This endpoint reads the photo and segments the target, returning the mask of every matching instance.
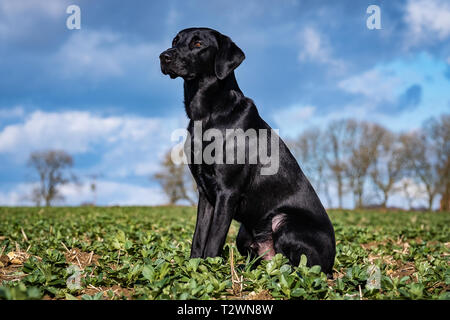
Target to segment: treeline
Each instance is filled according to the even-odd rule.
[[[352,195],[355,208],[374,206],[387,207],[388,201],[393,195],[399,193],[408,201],[410,209],[417,198],[425,197],[427,210],[431,210],[436,199],[440,198],[440,210],[450,210],[450,114],[427,120],[419,130],[395,133],[378,124],[365,121],[358,121],[351,119],[334,121],[325,127],[314,127],[303,132],[299,137],[288,142],[301,167],[317,191],[325,196],[329,207],[343,207],[343,200],[346,195]],[[332,189],[336,192],[338,203],[334,205],[330,193]]]
[[[379,124],[351,119],[333,121],[324,127],[313,127],[305,131],[297,138],[286,141],[312,185],[329,207],[344,208],[344,200],[351,196],[355,208],[372,207],[387,207],[389,199],[398,194],[408,202],[409,209],[419,206],[431,210],[439,199],[439,210],[450,211],[450,114],[445,114],[437,118],[428,119],[418,130],[397,133],[389,130]],[[37,183],[26,199],[39,206],[43,204],[47,206],[63,198],[61,191],[62,186],[69,183],[80,185],[79,179],[69,170],[73,167],[73,158],[61,149],[32,152],[27,165],[35,170]],[[181,201],[193,205],[197,203],[197,189],[186,165],[176,165],[172,163],[169,150],[161,164],[161,169],[150,179],[158,181],[172,205]],[[90,185],[95,205],[97,195],[96,180],[97,175],[92,175]],[[418,205],[418,200],[425,202]]]
[[[326,202],[328,207],[344,208],[344,198],[350,195],[356,208],[373,207],[387,208],[390,197],[399,193],[406,201],[410,209],[417,207],[432,210],[435,200],[440,199],[440,210],[450,210],[450,115],[442,115],[441,117],[426,121],[420,129],[414,131],[395,133],[376,123],[351,119],[334,121],[323,127],[314,127],[304,131],[298,138],[286,141],[303,170],[315,189]],[[196,188],[186,165],[175,165],[171,160],[169,151],[161,164],[161,170],[151,178],[158,181],[169,200],[170,205],[182,201],[193,205],[196,201]],[[419,204],[418,199],[424,202]]]

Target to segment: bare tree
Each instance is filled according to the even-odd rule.
[[[353,193],[355,201],[355,208],[362,208],[364,204],[363,201],[364,190],[369,168],[370,168],[373,162],[378,156],[378,147],[382,139],[385,130],[378,125],[366,122],[350,122],[348,130],[352,131],[352,136],[351,151],[349,156],[348,164],[345,168],[345,173],[348,180],[348,184],[349,188]]]
[[[323,191],[328,203],[328,206],[332,206],[332,202],[329,193],[329,183],[323,183],[326,175],[327,163],[326,158],[327,146],[324,135],[319,128],[314,127],[303,132],[296,140],[292,142],[292,149],[295,156],[299,161],[300,165],[313,186],[318,192]]]
[[[379,126],[381,137],[381,141],[378,147],[377,156],[373,158],[373,163],[370,170],[370,176],[374,184],[382,194],[382,207],[386,208],[389,197],[393,192],[397,191],[397,187],[398,183],[404,174],[404,160],[401,155],[402,153],[401,146],[396,135],[389,131]],[[404,187],[408,190],[407,186]]]
[[[441,185],[441,179],[435,159],[433,155],[432,148],[427,139],[426,135],[421,131],[417,131],[401,135],[401,140],[403,147],[403,157],[404,159],[411,177],[417,181],[417,183],[423,184],[428,200],[428,210],[432,210],[434,200],[440,191]]]
[[[441,195],[441,210],[450,210],[450,115],[443,115],[438,119],[432,119],[425,123],[421,130],[397,136],[386,129],[376,124],[367,122],[359,122],[353,119],[332,121],[323,133],[317,128],[305,131],[297,140],[291,143],[294,155],[298,158],[301,165],[313,185],[318,191],[330,185],[324,182],[328,173],[336,185],[339,207],[343,207],[343,195],[350,190],[354,196],[356,208],[363,207],[367,186],[374,186],[382,198],[382,206],[386,207],[389,198],[393,193],[401,190],[411,208],[415,200],[425,194],[427,198],[429,211],[433,208],[434,200]],[[373,184],[368,184],[368,177]]]
[[[450,210],[450,114],[443,115],[438,119],[432,119],[426,122],[424,126],[425,141],[430,146],[429,148],[431,153],[428,160],[436,172],[438,177],[436,181],[434,181],[441,197],[440,210]]]
[[[53,201],[65,199],[64,198],[59,190],[61,186],[70,182],[71,181],[76,181],[76,177],[72,174],[68,174],[67,170],[73,166],[73,159],[67,152],[60,150],[48,150],[44,151],[31,152],[28,162],[28,166],[35,169],[39,178],[39,185],[32,190],[31,198],[38,207],[43,200],[46,206],[50,206]]]
[[[187,165],[182,164],[176,165],[171,158],[170,149],[165,155],[161,165],[162,167],[160,172],[154,174],[152,178],[158,181],[164,192],[169,197],[169,204],[174,204],[181,200],[187,200],[191,205],[195,205],[197,193],[195,183],[188,169]]]
[[[328,146],[328,150],[326,158],[327,164],[332,177],[335,181],[337,189],[338,199],[338,205],[341,209],[343,205],[343,197],[345,190],[345,172],[346,172],[348,156],[352,143],[354,132],[353,128],[357,125],[354,120],[336,120],[338,121],[331,122],[327,129],[325,139]]]

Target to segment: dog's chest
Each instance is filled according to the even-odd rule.
[[[206,195],[209,201],[213,203],[215,202],[216,196],[217,184],[215,172],[213,165],[199,164],[191,164],[189,167],[194,178],[198,186],[198,188],[202,190]]]

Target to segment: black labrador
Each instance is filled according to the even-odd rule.
[[[307,266],[320,265],[323,272],[331,276],[335,255],[335,240],[333,227],[321,202],[293,156],[281,139],[275,149],[269,140],[278,136],[260,116],[252,100],[244,96],[237,83],[234,71],[245,58],[243,51],[228,37],[214,30],[207,28],[189,28],[179,32],[173,40],[172,47],[160,54],[161,72],[173,78],[180,77],[184,78],[184,102],[187,115],[190,120],[188,127],[189,134],[185,144],[185,154],[198,159],[199,152],[191,146],[206,140],[194,132],[196,125],[200,124],[203,131],[214,128],[224,135],[226,143],[231,142],[227,137],[228,129],[241,129],[241,133],[253,129],[260,140],[267,143],[271,155],[278,151],[277,170],[269,174],[262,174],[262,170],[267,167],[267,162],[263,163],[258,155],[257,162],[249,163],[250,157],[249,143],[245,143],[245,163],[220,161],[213,163],[190,160],[189,167],[198,186],[199,198],[196,227],[192,242],[191,257],[214,257],[221,254],[232,219],[241,223],[236,242],[240,254],[270,259],[277,253],[282,253],[294,266],[298,265],[302,254],[307,255]],[[203,143],[200,147],[200,156],[205,150]],[[268,131],[263,137],[261,129]],[[235,146],[230,150],[238,151]]]

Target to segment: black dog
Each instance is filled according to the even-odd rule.
[[[317,195],[287,147],[280,138],[278,152],[279,170],[273,174],[261,174],[264,166],[258,155],[258,163],[249,163],[249,148],[246,144],[245,163],[227,164],[225,160],[221,163],[190,163],[189,167],[198,186],[199,198],[196,226],[191,249],[191,257],[214,257],[221,254],[232,219],[239,221],[241,225],[236,241],[239,252],[244,255],[259,256],[269,260],[275,253],[281,253],[288,258],[291,264],[298,266],[302,254],[306,255],[309,266],[320,265],[323,272],[331,275],[335,256],[335,244],[334,231],[328,216]],[[265,139],[272,155],[275,151],[269,140],[273,137],[278,137],[260,116],[252,100],[244,96],[236,82],[234,71],[246,57],[230,38],[214,30],[206,28],[191,28],[180,31],[174,39],[171,48],[160,54],[161,71],[173,78],[180,76],[184,79],[184,102],[187,115],[190,120],[188,131],[190,135],[186,141],[185,152],[193,158],[198,157],[191,146],[200,143],[203,139],[194,134],[195,122],[200,123],[203,130],[214,128],[225,134],[227,129],[255,130],[261,139],[260,128],[269,132]],[[231,139],[226,139],[227,145]],[[203,145],[200,150],[206,150]]]

